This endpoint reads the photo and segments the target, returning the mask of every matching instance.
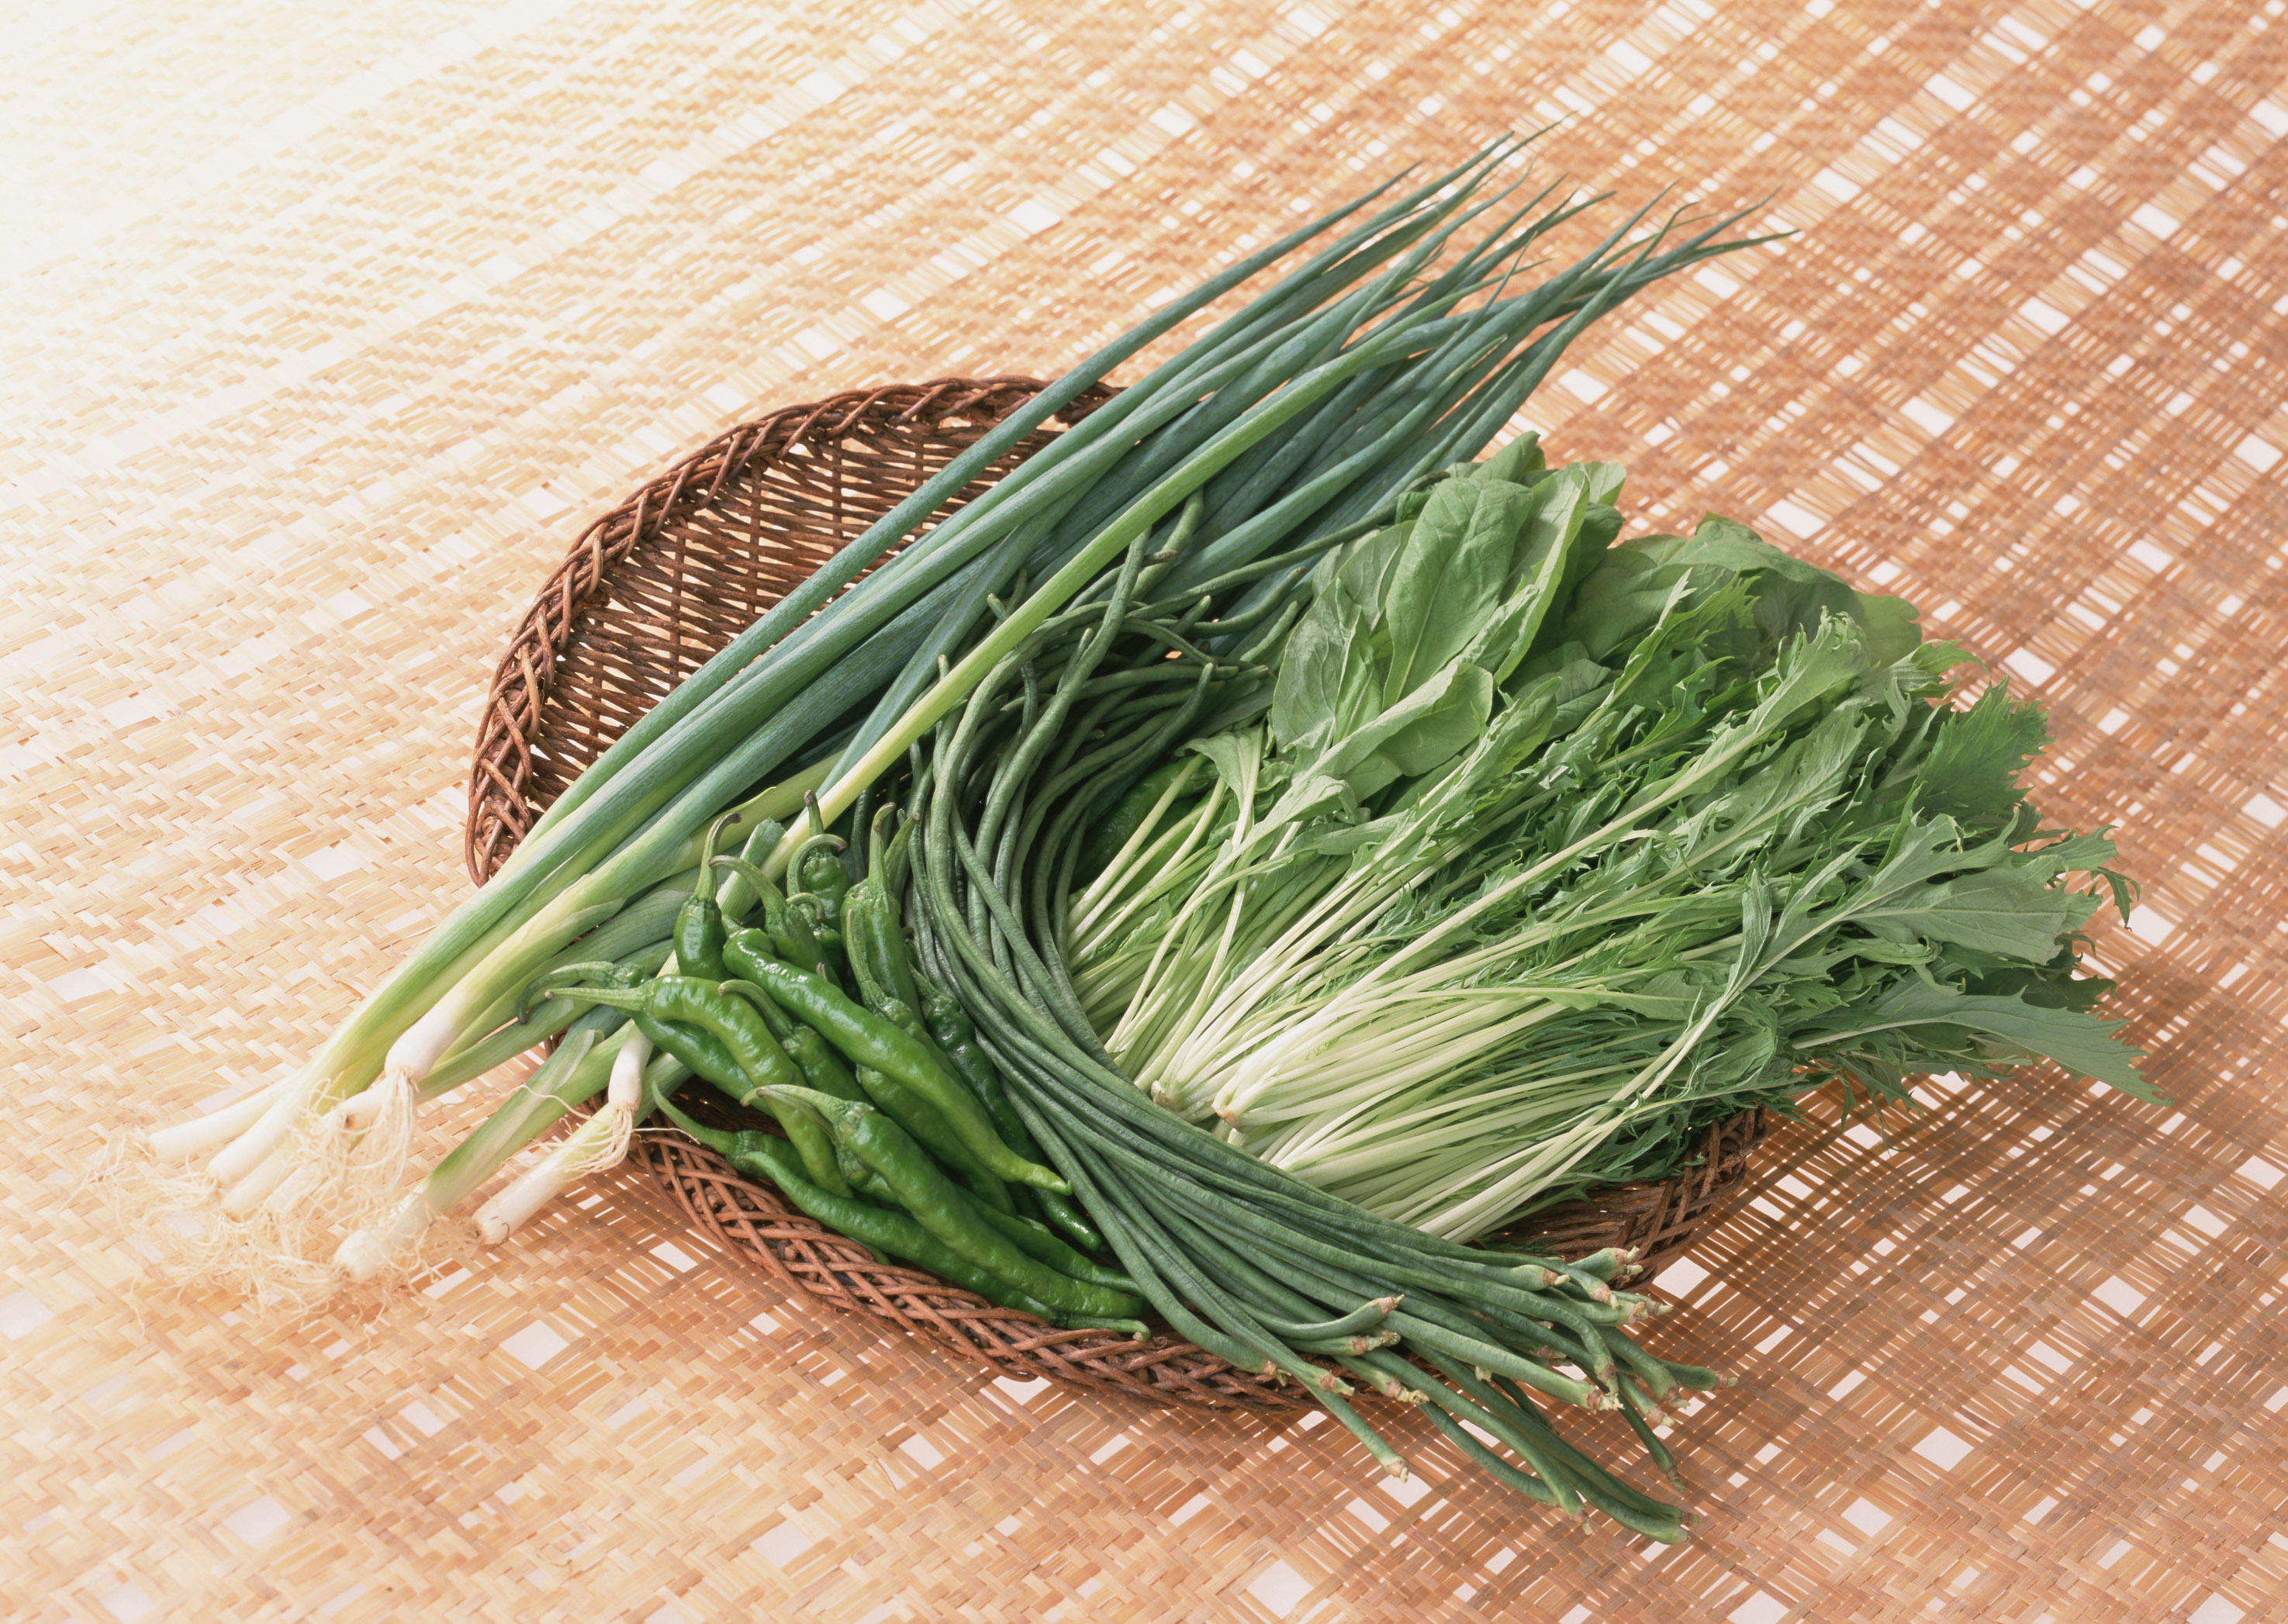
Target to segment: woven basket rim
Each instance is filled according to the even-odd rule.
[[[784,408],[725,431],[640,487],[581,531],[513,630],[489,690],[472,772],[464,858],[479,884],[499,867],[544,805],[529,798],[536,750],[551,721],[549,700],[566,656],[590,627],[592,608],[607,609],[613,574],[688,516],[706,511],[774,460],[803,456],[816,443],[873,440],[957,421],[995,423],[1045,386],[1029,376],[1005,375],[862,388]],[[795,1288],[932,1341],[1020,1380],[1041,1377],[1154,1401],[1215,1409],[1292,1410],[1308,1402],[1269,1376],[1236,1368],[1187,1342],[1160,1334],[1143,1348],[1114,1332],[1059,1330],[1020,1311],[1000,1308],[920,1270],[876,1261],[866,1249],[790,1208],[770,1187],[743,1177],[721,1158],[683,1137],[640,1134],[634,1157],[675,1199],[695,1225]],[[1706,1129],[1700,1164],[1663,1180],[1620,1184],[1535,1216],[1529,1232],[1558,1238],[1577,1232],[1592,1239],[1549,1248],[1574,1257],[1625,1239],[1641,1217],[1645,1264],[1654,1271],[1676,1256],[1749,1181],[1748,1163],[1770,1130],[1766,1112],[1752,1109]],[[1099,385],[1055,416],[1074,423],[1116,392]]]

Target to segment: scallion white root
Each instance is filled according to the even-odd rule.
[[[611,1106],[597,1113],[552,1150],[538,1164],[487,1204],[477,1216],[476,1225],[481,1240],[496,1246],[567,1189],[592,1174],[617,1165],[624,1158],[632,1128],[632,1114]]]
[[[147,1137],[148,1150],[159,1161],[171,1163],[187,1161],[204,1152],[218,1150],[251,1128],[290,1083],[291,1079],[282,1079],[238,1100],[203,1115],[150,1133]]]

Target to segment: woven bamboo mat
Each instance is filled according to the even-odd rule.
[[[0,1214],[0,1594],[10,1619],[1287,1619],[2249,1620],[2288,1618],[2288,860],[2283,535],[2288,535],[2288,36],[2281,0],[1464,4],[688,4],[130,0],[11,8],[0,24],[0,870],[11,1146]],[[1801,229],[1609,321],[1530,413],[1564,453],[1627,460],[1635,518],[1672,524],[1712,505],[1894,592],[2054,707],[2043,801],[2062,821],[2119,821],[2143,906],[2101,943],[2173,1107],[2145,1109],[2044,1076],[1998,1089],[1934,1081],[1919,1117],[1785,1142],[1797,1164],[1662,1282],[1685,1303],[1662,1335],[1746,1376],[1681,1427],[1704,1526],[1679,1550],[1556,1525],[1416,1430],[1412,1480],[1385,1483],[1334,1427],[1172,1414],[985,1380],[788,1296],[702,1248],[648,1186],[624,1179],[393,1311],[261,1328],[212,1295],[153,1293],[84,1182],[100,1123],[172,1113],[272,1075],[457,899],[461,780],[484,676],[521,598],[586,515],[684,448],[775,403],[957,370],[1053,371],[1210,261],[1407,158],[1448,159],[1499,127],[1559,119],[1548,161],[1643,202],[1671,181]]]

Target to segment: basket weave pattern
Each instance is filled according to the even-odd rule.
[[[721,435],[591,525],[574,543],[517,627],[489,690],[472,773],[464,855],[473,879],[489,878],[559,792],[649,708],[830,557],[1042,387],[1036,379],[1007,376],[883,387],[787,408]],[[823,1229],[708,1151],[676,1138],[645,1135],[634,1152],[700,1228],[800,1290],[908,1330],[1021,1377],[1040,1376],[1210,1408],[1293,1409],[1303,1401],[1267,1376],[1238,1370],[1187,1342],[1162,1335],[1145,1347],[1104,1330],[1059,1331],[908,1267],[878,1263],[863,1247]],[[1738,1190],[1768,1125],[1757,1110],[1710,1127],[1698,1164],[1661,1182],[1620,1186],[1545,1212],[1505,1238],[1575,1258],[1608,1247],[1635,1247],[1653,1271],[1681,1253]],[[945,517],[1053,436],[1048,429],[1030,436],[933,516]],[[1099,388],[1060,415],[1069,424],[1110,396]]]

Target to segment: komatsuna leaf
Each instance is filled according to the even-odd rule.
[[[1582,479],[1570,468],[1553,476],[1536,489],[1519,536],[1505,599],[1497,611],[1484,620],[1461,654],[1462,658],[1490,671],[1497,685],[1504,684],[1525,657],[1565,597],[1565,577],[1577,550],[1592,543],[1584,535],[1584,514],[1591,511],[1578,495]]]
[[[1539,574],[1551,552],[1568,553],[1577,535],[1588,504],[1586,477],[1577,465],[1560,469],[1533,488],[1532,499],[1521,516],[1504,580],[1504,593],[1515,593],[1525,581]]]
[[[1582,472],[1589,502],[1594,504],[1611,505],[1617,501],[1626,478],[1626,468],[1620,463],[1591,462],[1569,465],[1579,469]]]
[[[1475,742],[1485,731],[1491,709],[1493,688],[1490,674],[1468,662],[1455,662],[1370,724],[1335,744],[1315,770],[1346,781],[1358,796],[1368,796],[1402,776],[1416,776],[1437,767]]]
[[[1537,432],[1527,431],[1485,459],[1472,465],[1466,478],[1486,482],[1505,482],[1529,487],[1534,486],[1547,477],[1545,453]]]
[[[1336,738],[1347,678],[1357,666],[1370,662],[1364,612],[1339,575],[1329,582],[1291,632],[1279,664],[1268,718],[1273,735],[1280,745],[1311,753]]]
[[[1601,660],[1630,650],[1659,620],[1685,570],[1667,566],[1633,543],[1608,551],[1575,593],[1568,617],[1558,629],[1545,626],[1541,637],[1551,643],[1571,642],[1581,644],[1589,657]]]
[[[1535,494],[1506,482],[1455,479],[1438,486],[1394,560],[1384,583],[1380,627],[1390,641],[1380,699],[1386,710],[1426,683],[1458,654],[1497,607],[1511,564],[1513,543]]]
[[[1364,612],[1370,630],[1380,628],[1388,576],[1397,558],[1410,543],[1418,517],[1379,531],[1354,545],[1334,573]]]
[[[1230,731],[1192,741],[1187,748],[1206,757],[1227,787],[1239,795],[1252,793],[1263,743],[1253,729]]]
[[[1918,608],[1908,600],[1895,597],[1855,593],[1859,619],[1867,630],[1869,656],[1873,666],[1887,667],[1908,657],[1922,644]]]

